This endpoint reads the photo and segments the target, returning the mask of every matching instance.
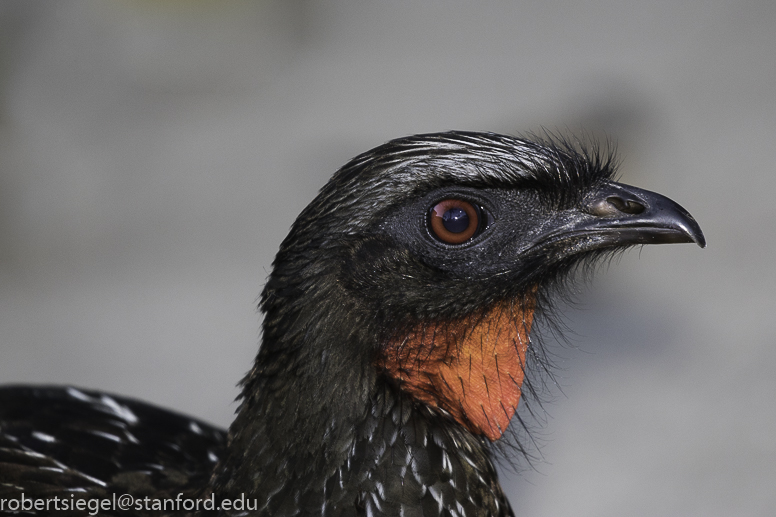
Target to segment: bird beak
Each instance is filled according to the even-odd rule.
[[[707,245],[700,227],[693,217],[682,207],[670,199],[657,193],[614,182],[607,182],[592,192],[584,199],[581,209],[576,209],[549,235],[544,235],[537,244],[544,245],[562,241],[568,245],[570,241],[577,252],[603,248],[643,244],[696,243],[702,248]]]
[[[597,220],[580,225],[579,230],[586,231],[602,230],[611,234],[617,244],[638,244],[695,243],[704,248],[706,243],[702,230],[692,215],[681,206],[663,195],[631,186],[612,182],[595,191],[586,201],[584,210],[594,216]]]

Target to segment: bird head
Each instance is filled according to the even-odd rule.
[[[264,341],[253,376],[278,370],[277,362],[299,372],[316,368],[331,372],[316,389],[345,393],[349,383],[385,382],[410,395],[416,402],[446,415],[476,435],[495,440],[503,434],[520,400],[534,316],[550,289],[583,261],[633,245],[688,242],[706,245],[699,226],[686,210],[666,197],[614,181],[615,165],[612,153],[555,139],[523,139],[488,133],[449,132],[414,136],[391,141],[353,159],[336,173],[296,221],[280,249],[260,303],[265,314]],[[354,364],[371,372],[366,378],[335,374]]]

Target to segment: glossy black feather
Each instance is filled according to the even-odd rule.
[[[101,497],[114,492],[142,496],[156,494],[199,491],[207,482],[211,472],[225,444],[226,433],[203,422],[141,402],[107,394],[73,388],[12,386],[0,389],[0,498],[18,498],[22,492],[29,498],[68,497],[73,493],[80,497]]]

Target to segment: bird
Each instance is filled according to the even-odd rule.
[[[692,243],[706,247],[702,230],[690,213],[666,196],[615,181],[618,161],[612,147],[546,133],[518,137],[486,132],[450,131],[397,138],[357,156],[337,171],[296,219],[278,251],[260,298],[262,337],[255,361],[242,381],[236,418],[226,432],[202,421],[132,399],[72,386],[7,386],[0,389],[0,499],[7,502],[0,514],[15,513],[9,504],[26,496],[29,513],[50,514],[38,501],[57,501],[91,514],[120,515],[395,516],[510,516],[515,514],[499,482],[494,456],[527,389],[531,368],[541,368],[542,343],[533,337],[534,322],[552,312],[553,304],[583,268],[630,247],[645,244]],[[133,506],[116,509],[115,495],[130,496]]]

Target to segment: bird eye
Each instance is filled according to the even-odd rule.
[[[455,199],[447,199],[438,203],[429,210],[429,225],[431,234],[442,242],[449,244],[460,244],[469,240],[485,229],[483,209],[466,201]]]

